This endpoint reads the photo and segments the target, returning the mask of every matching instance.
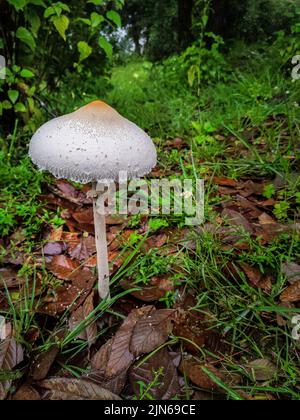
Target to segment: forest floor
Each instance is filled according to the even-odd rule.
[[[149,399],[222,399],[249,400],[300,399],[300,342],[292,337],[300,310],[299,113],[295,98],[288,94],[290,83],[273,79],[260,83],[253,75],[205,89],[202,99],[205,103],[200,116],[198,107],[191,118],[186,118],[185,106],[189,99],[166,97],[155,91],[156,101],[147,98],[147,65],[131,64],[126,68],[116,69],[112,79],[113,87],[107,100],[153,134],[159,154],[158,164],[150,178],[175,177],[181,179],[200,177],[205,180],[205,224],[195,227],[186,227],[182,216],[151,216],[107,217],[112,299],[99,302],[96,290],[96,263],[92,204],[87,195],[90,186],[83,187],[42,175],[34,171],[26,159],[14,169],[2,169],[2,176],[11,186],[4,189],[1,203],[3,232],[0,277],[0,314],[3,318],[0,354],[0,399]],[[177,129],[182,117],[193,129],[184,133]],[[173,104],[174,109],[161,109],[165,102]]]

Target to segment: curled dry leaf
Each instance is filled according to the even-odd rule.
[[[180,393],[180,389],[179,380],[176,367],[174,365],[172,358],[166,348],[164,348],[157,352],[143,363],[139,362],[130,369],[129,378],[135,395],[140,397],[141,399],[145,398],[149,399],[149,396],[156,400],[170,400],[171,398],[178,397]],[[144,390],[142,384],[146,385],[147,391],[147,395],[143,395]],[[153,386],[149,388],[149,384],[153,384]]]
[[[17,365],[23,361],[23,350],[21,345],[17,343],[13,335],[12,329],[10,324],[6,324],[5,328],[1,329],[2,333],[5,332],[3,338],[0,342],[0,371],[5,372],[9,372],[13,370]],[[11,380],[5,380],[0,382],[0,400],[4,400],[11,385]]]
[[[54,392],[51,396],[51,393],[47,398],[51,400],[72,400],[76,399],[91,400],[121,400],[121,398],[108,390],[94,383],[87,380],[81,379],[59,378],[51,378],[43,381],[39,383],[41,387]]]
[[[203,389],[213,391],[220,390],[218,385],[214,382],[202,368],[204,367],[211,372],[218,378],[223,381],[225,380],[223,374],[215,367],[211,364],[204,364],[202,365],[195,361],[195,359],[188,357],[183,359],[179,368],[180,372],[188,377],[194,384]]]
[[[293,284],[286,289],[280,296],[281,303],[282,302],[287,302],[291,303],[292,302],[296,302],[300,301],[300,280],[299,280]]]
[[[251,266],[249,264],[242,262],[240,262],[239,265],[242,269],[246,275],[248,279],[253,286],[258,286],[258,285],[262,280],[263,275],[259,269],[259,268]]]

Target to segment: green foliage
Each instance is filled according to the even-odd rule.
[[[4,80],[0,80],[0,114],[4,116],[4,122],[1,128],[3,133],[11,131],[14,123],[14,119],[19,113],[22,121],[29,131],[36,128],[33,119],[39,123],[48,98],[56,89],[59,83],[64,77],[75,69],[78,74],[87,73],[105,73],[105,55],[111,60],[113,56],[113,47],[108,39],[117,27],[121,26],[121,18],[118,10],[123,6],[123,1],[79,2],[72,0],[67,3],[47,0],[5,0],[1,4],[2,9],[0,19],[3,30],[0,40],[0,53],[7,58],[7,71],[8,77]]]

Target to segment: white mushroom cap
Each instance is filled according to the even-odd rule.
[[[47,170],[58,178],[64,178],[84,184],[94,181],[109,180],[117,180],[121,171],[126,171],[128,179],[137,178],[149,173],[156,164],[157,156],[155,147],[149,136],[136,125],[123,117],[111,107],[102,101],[95,101],[83,107],[72,113],[52,120],[43,125],[32,137],[29,148],[29,154],[33,162],[42,170]]]

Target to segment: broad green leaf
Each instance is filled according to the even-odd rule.
[[[67,12],[70,12],[70,9],[68,5],[64,3],[60,2],[56,3],[54,6],[55,8],[59,8]]]
[[[81,62],[83,61],[90,56],[93,50],[86,42],[82,41],[81,41],[77,43],[78,49],[78,50],[80,54],[79,62]]]
[[[31,31],[36,38],[39,30],[41,26],[41,21],[39,16],[34,10],[28,9],[26,12],[26,18],[29,23],[31,27]]]
[[[31,78],[35,76],[33,72],[27,69],[23,69],[20,74],[22,76],[20,77],[27,78]]]
[[[66,41],[66,32],[69,26],[69,20],[67,16],[63,15],[59,16],[53,16],[51,19],[55,27],[63,39]]]
[[[9,3],[14,6],[14,8],[18,11],[23,9],[26,5],[27,1],[25,0],[7,0],[8,2]]]
[[[104,1],[105,0],[89,0],[88,3],[91,3],[97,6],[103,5]]]
[[[109,58],[110,59],[112,59],[113,53],[113,48],[111,44],[107,41],[105,37],[101,36],[98,41],[100,47],[104,50],[106,54]]]
[[[35,50],[36,46],[36,44],[34,38],[32,34],[29,30],[24,27],[20,27],[17,29],[16,36],[16,37],[22,41],[24,43],[33,51]]]
[[[47,18],[55,14],[56,13],[55,9],[51,6],[47,8],[44,13],[44,17]]]
[[[58,3],[54,3],[49,7],[47,8],[44,14],[44,17],[47,18],[53,15],[61,16],[62,11],[70,12],[70,10],[69,6],[64,3],[60,2],[56,2]]]
[[[10,89],[9,91],[8,89],[8,96],[11,102],[14,104],[16,103],[19,97],[19,91]]]
[[[122,25],[121,17],[120,16],[118,12],[111,10],[113,11],[108,11],[106,14],[107,18],[113,22],[119,27],[123,26]]]
[[[92,24],[90,19],[84,18],[78,18],[77,21],[79,21],[89,26],[91,26],[91,24]]]
[[[18,112],[25,113],[27,111],[25,105],[22,103],[18,102],[14,107],[15,111]]]
[[[94,28],[95,28],[104,21],[104,17],[95,12],[93,12],[92,14],[91,12],[91,16],[90,18],[91,22],[91,26]]]

